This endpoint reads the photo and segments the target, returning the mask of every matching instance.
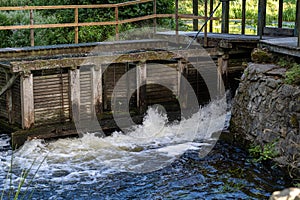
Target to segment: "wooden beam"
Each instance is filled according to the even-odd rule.
[[[30,72],[30,74],[26,74],[24,73],[21,77],[20,81],[21,97],[21,108],[22,124],[22,128],[24,129],[28,129],[33,126],[35,120],[34,117],[34,103],[33,84],[33,76]]]
[[[198,14],[198,0],[193,0],[193,14],[194,16],[198,16],[199,12]],[[198,31],[198,19],[193,19],[193,29],[194,31]]]
[[[258,9],[258,18],[257,31],[257,35],[259,35],[261,39],[263,35],[263,31],[266,24],[266,6],[267,0],[259,0]]]
[[[13,74],[12,77],[10,77],[9,81],[8,79],[6,84],[5,86],[1,88],[0,92],[0,96],[2,96],[7,90],[11,88],[15,81],[17,77],[19,77],[18,73],[17,75]]]
[[[222,23],[221,32],[224,33],[229,33],[229,8],[230,10],[229,6],[229,2],[228,0],[226,1],[222,1]]]

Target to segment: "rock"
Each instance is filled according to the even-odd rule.
[[[275,68],[277,69],[273,69],[267,72],[266,71],[266,75],[271,76],[277,76],[284,77],[287,70],[285,69],[287,68]]]
[[[257,48],[255,48],[251,53],[251,60],[256,63],[271,63],[273,59],[273,58],[272,54],[267,51],[263,49]]]
[[[300,200],[300,189],[298,188],[288,188],[286,189],[285,189],[281,191],[277,191],[273,192],[272,196],[268,199],[271,200]]]

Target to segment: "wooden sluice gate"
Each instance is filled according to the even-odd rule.
[[[72,134],[77,134],[74,125],[74,121],[79,120],[89,122],[95,115],[100,122],[111,112],[112,108],[119,109],[118,112],[123,112],[121,104],[128,103],[131,115],[143,115],[149,105],[162,104],[168,112],[178,112],[180,108],[177,97],[188,90],[180,85],[183,78],[187,79],[194,91],[201,105],[210,101],[210,95],[206,81],[194,66],[202,67],[204,71],[217,71],[216,66],[211,67],[212,61],[205,50],[192,49],[164,50],[169,44],[164,40],[141,40],[136,41],[109,42],[86,44],[62,45],[46,47],[36,47],[5,49],[0,49],[0,87],[1,91],[0,102],[0,116],[3,124],[20,128],[13,134],[14,146],[20,146],[29,138],[45,138],[66,136]],[[127,80],[116,89],[116,85],[121,78]],[[126,76],[129,72],[134,74],[134,77]],[[112,95],[118,100],[112,102]],[[189,94],[185,94],[185,98],[189,98]]]

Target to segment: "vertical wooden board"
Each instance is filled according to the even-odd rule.
[[[0,97],[0,116],[6,118],[7,120],[8,116],[6,105],[6,93],[5,93],[1,96]],[[0,74],[0,89],[6,85],[6,73],[5,73],[1,71]]]
[[[75,123],[78,123],[80,120],[80,70],[78,69],[74,69],[76,70],[71,70],[69,71],[70,83],[69,87],[70,89],[70,104],[72,116],[70,113],[70,118],[72,118]]]
[[[33,74],[27,74],[21,76],[21,102],[22,122],[22,127],[23,129],[27,129],[31,127],[34,123],[35,122],[34,113],[34,103],[33,84]]]
[[[99,66],[93,66],[92,69],[92,87],[93,95],[92,93],[93,101],[93,110],[94,114],[96,114],[101,113],[103,109],[102,106],[103,101],[102,94],[103,91],[102,86],[102,70],[101,65]]]
[[[16,123],[20,125],[22,124],[21,109],[21,91],[20,82],[20,78],[17,78],[12,88],[12,92],[13,110],[13,123]]]

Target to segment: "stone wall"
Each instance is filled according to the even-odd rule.
[[[289,85],[284,83],[285,69],[272,64],[258,64],[250,63],[245,70],[233,101],[232,108],[232,116],[230,126],[231,131],[234,135],[237,142],[244,144],[250,144],[259,145],[263,151],[265,144],[274,144],[274,151],[279,153],[272,159],[280,165],[288,168],[291,176],[299,176],[300,172],[300,135],[299,131],[300,117],[300,87]]]

